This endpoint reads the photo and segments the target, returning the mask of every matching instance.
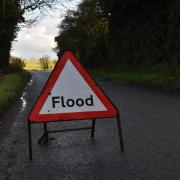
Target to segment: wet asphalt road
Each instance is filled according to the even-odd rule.
[[[115,180],[123,179],[132,180],[138,180],[149,179],[149,180],[164,179],[180,179],[180,96],[178,95],[158,91],[147,88],[143,88],[126,85],[116,81],[109,81],[97,80],[119,109],[122,119],[122,128],[124,137],[125,149],[125,153],[120,152],[118,137],[117,125],[115,119],[106,119],[98,120],[96,125],[95,140],[93,143],[90,137],[90,131],[85,131],[51,134],[49,144],[45,146],[36,143],[42,132],[43,128],[41,124],[36,124],[32,126],[33,148],[33,162],[29,162],[28,157],[27,115],[36,99],[49,74],[48,72],[43,72],[33,71],[32,78],[24,90],[23,95],[20,101],[16,103],[10,111],[3,119],[8,122],[0,124],[0,180],[23,180],[27,179],[38,180]],[[77,121],[75,122],[69,122],[51,123],[48,128],[53,129],[75,127],[80,127],[91,124],[91,121]]]

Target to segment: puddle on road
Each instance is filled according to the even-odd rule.
[[[33,77],[28,83],[28,85],[32,85],[33,81]]]
[[[21,99],[22,104],[21,109],[21,111],[25,111],[24,110],[27,104],[26,97],[26,92],[23,92],[23,94],[20,99]]]
[[[20,98],[21,102],[21,106],[20,110],[23,111],[25,110],[27,103],[27,98],[26,100],[27,96],[27,92],[26,94],[25,90]],[[28,86],[31,86],[34,80],[32,77],[28,83]]]

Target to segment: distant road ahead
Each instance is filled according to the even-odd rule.
[[[140,88],[122,84],[116,81],[107,81],[99,80],[98,82],[116,105],[118,106],[122,119],[122,127],[124,136],[125,150],[124,154],[120,153],[116,120],[101,119],[97,121],[95,136],[95,142],[93,143],[90,138],[90,132],[86,131],[54,134],[49,136],[53,138],[47,146],[38,145],[37,141],[42,132],[42,124],[33,125],[32,129],[33,141],[33,153],[34,161],[29,163],[28,158],[27,116],[34,103],[43,85],[49,76],[49,72],[32,71],[32,80],[25,89],[21,104],[17,105],[16,109],[7,114],[8,119],[13,122],[1,140],[0,145],[0,180],[15,180],[13,179],[22,180],[26,179],[31,180],[96,180],[117,180],[121,179],[132,180],[140,180],[147,179],[151,180],[158,179],[180,179],[180,96],[148,89],[149,88]],[[71,123],[69,122],[63,123],[53,123],[49,124],[49,128],[53,129],[57,128],[80,127],[84,125],[91,124],[91,120]]]

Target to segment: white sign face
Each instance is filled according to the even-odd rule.
[[[57,114],[62,113],[81,112],[104,111],[108,111],[104,105],[101,101],[96,95],[84,79],[71,62],[72,61],[68,60],[65,65],[53,88],[52,87],[51,93],[46,100],[44,104],[41,109],[39,114]]]

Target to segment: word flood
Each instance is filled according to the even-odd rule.
[[[78,107],[87,106],[93,106],[94,104],[93,97],[91,94],[90,97],[84,99],[80,98],[74,99],[76,100],[69,98],[70,99],[65,99],[64,96],[56,96],[52,97],[52,107],[55,108],[56,108],[57,103],[58,105],[61,104],[61,107],[69,107],[80,106]]]

